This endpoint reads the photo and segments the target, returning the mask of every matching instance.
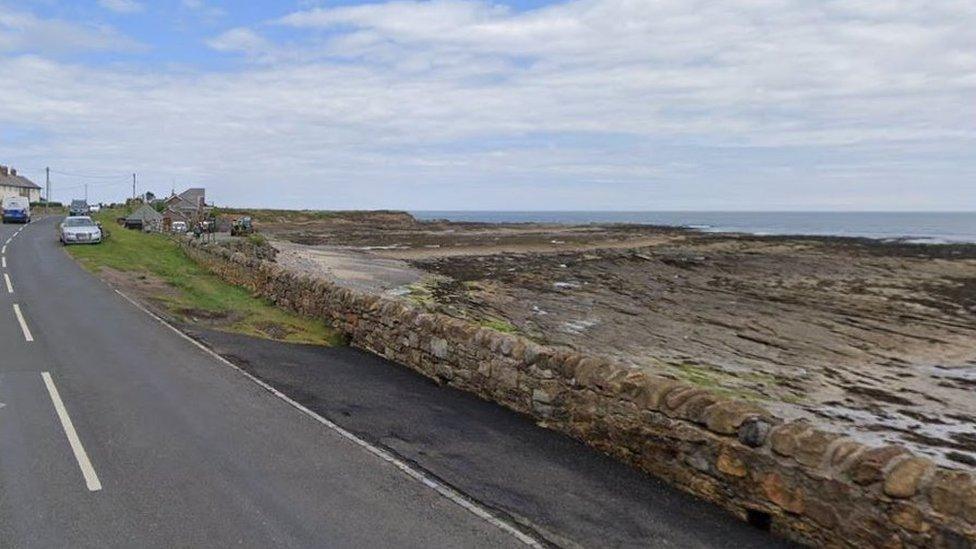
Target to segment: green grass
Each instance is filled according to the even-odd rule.
[[[480,322],[480,326],[504,333],[515,334],[519,331],[517,327],[504,320],[498,319],[487,319]]]
[[[775,377],[761,372],[744,372],[733,374],[702,366],[684,363],[676,364],[670,363],[666,365],[683,380],[723,395],[753,402],[759,402],[770,398],[752,389],[741,387],[735,387],[736,382],[746,381],[771,386],[778,386]]]
[[[252,296],[248,290],[224,282],[201,267],[185,255],[177,243],[165,236],[124,229],[114,222],[124,211],[104,211],[96,217],[111,234],[101,245],[67,247],[68,252],[84,266],[96,274],[106,268],[131,274],[135,278],[149,276],[162,281],[172,291],[163,291],[151,296],[153,300],[164,305],[170,314],[186,322],[192,322],[195,317],[208,319],[208,325],[220,330],[299,343],[334,345],[341,343],[341,337],[323,322],[299,316],[278,308],[263,300]]]

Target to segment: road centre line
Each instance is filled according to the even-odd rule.
[[[11,280],[8,273],[3,273],[3,275],[5,283],[8,293],[14,293]]]
[[[79,438],[52,378],[50,372],[42,372],[41,375],[44,381],[57,414],[67,437],[72,450],[84,477],[89,491],[98,491],[102,489],[101,483]]]
[[[25,320],[21,310],[19,304],[13,304],[13,310],[22,330],[24,337],[27,342],[32,342],[34,341],[33,337]]]
[[[497,517],[476,501],[457,490],[439,481],[423,471],[400,459],[388,451],[372,444],[302,405],[263,381],[252,375],[184,333],[119,290],[113,290],[131,304],[199,349],[219,362],[234,369],[246,378],[305,415],[398,469],[409,477],[433,490],[442,496],[490,524],[514,537],[520,542],[534,548],[541,549],[545,546],[533,537],[515,526]]]
[[[7,263],[5,255],[1,257],[0,256],[0,260],[2,260],[2,268],[6,269],[5,268],[7,267]]]

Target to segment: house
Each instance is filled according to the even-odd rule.
[[[141,229],[147,231],[153,231],[157,232],[162,230],[162,226],[163,216],[151,206],[144,204],[125,218],[124,222],[125,228]]]
[[[187,227],[192,226],[192,216],[169,207],[166,207],[161,214],[162,216],[162,230],[169,233],[172,229],[172,223],[179,221],[185,223]]]
[[[10,168],[6,166],[0,165],[0,200],[7,197],[26,197],[32,203],[39,202],[41,198],[41,187],[17,173],[16,169]]]
[[[178,194],[174,194],[165,200],[166,210],[170,210],[183,216],[188,220],[197,221],[205,217],[213,208],[206,204],[205,188],[190,188]]]

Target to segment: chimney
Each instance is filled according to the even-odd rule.
[[[17,176],[17,172],[16,169],[12,168],[10,168],[10,172],[11,176]]]
[[[8,174],[8,169],[6,166],[0,165],[0,176],[7,176]]]

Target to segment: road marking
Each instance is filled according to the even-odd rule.
[[[102,489],[101,483],[79,438],[52,378],[49,372],[42,372],[41,374],[72,450],[85,479],[88,491],[98,491]]]
[[[135,307],[154,319],[219,362],[234,369],[248,379],[307,416],[367,451],[371,454],[392,465],[411,478],[432,489],[442,496],[490,524],[511,535],[524,544],[533,548],[542,549],[544,545],[533,537],[515,526],[496,516],[476,501],[457,490],[437,480],[422,470],[418,469],[398,458],[387,450],[377,447],[295,401],[270,385],[247,372],[181,331],[122,292],[113,288],[114,291]]]
[[[19,304],[13,304],[13,308],[18,321],[22,330],[24,337],[27,342],[33,342],[34,340],[32,335],[22,313]]]
[[[5,283],[8,293],[13,293],[14,291],[12,285],[11,280],[8,273],[3,273]]]
[[[5,254],[6,250],[6,245],[5,245],[0,248],[0,254]]]
[[[6,257],[4,256],[2,256],[1,258],[0,256],[0,260],[2,260],[2,268],[6,269],[7,265]]]

